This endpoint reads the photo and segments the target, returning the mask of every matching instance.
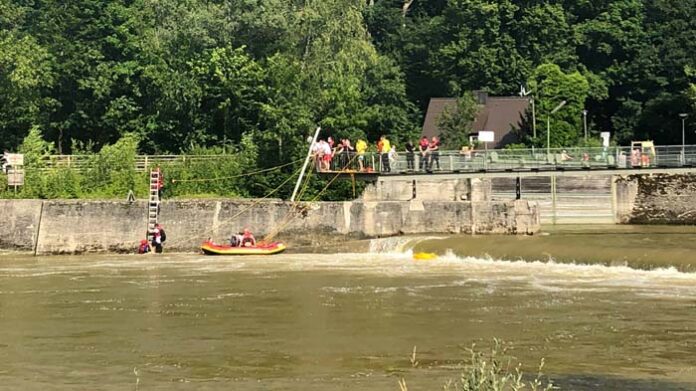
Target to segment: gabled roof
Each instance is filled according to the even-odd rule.
[[[472,126],[474,134],[480,131],[494,131],[494,147],[501,147],[507,144],[517,141],[513,129],[519,129],[522,121],[530,104],[529,98],[523,97],[493,97],[479,96],[479,102],[485,102],[479,105],[479,110]],[[431,98],[429,104],[422,130],[422,135],[429,137],[441,135],[437,124],[440,116],[445,108],[456,105],[456,98]]]

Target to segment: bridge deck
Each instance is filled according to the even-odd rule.
[[[406,171],[385,173],[373,172],[360,172],[348,170],[340,171],[325,171],[317,174],[323,177],[333,177],[338,175],[340,179],[352,179],[370,182],[381,181],[435,180],[441,180],[471,178],[515,178],[547,176],[551,177],[566,176],[598,176],[621,175],[625,176],[632,175],[665,174],[696,174],[696,167],[685,167],[647,167],[625,168],[559,169],[500,170],[454,171],[412,172]]]

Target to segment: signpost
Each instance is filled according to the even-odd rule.
[[[5,168],[7,175],[7,180],[8,186],[13,187],[16,194],[18,186],[24,186],[24,181],[25,173],[23,168],[24,162],[24,158],[23,154],[13,154],[7,153],[3,155],[5,162],[2,167]]]
[[[490,142],[494,142],[494,132],[492,131],[482,131],[478,132],[478,141],[483,142],[484,142],[485,148],[487,151],[487,143]]]
[[[24,159],[23,154],[12,154],[8,153],[4,155],[4,157],[6,161],[6,165],[12,167],[23,166],[24,164]]]
[[[478,134],[478,140],[482,142],[484,142],[485,157],[484,164],[484,168],[487,168],[488,158],[487,150],[487,146],[488,142],[493,142],[494,140],[494,132],[492,131],[479,131]]]

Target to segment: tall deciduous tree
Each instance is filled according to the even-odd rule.
[[[550,142],[552,147],[561,147],[577,144],[582,127],[581,116],[590,88],[588,81],[581,73],[577,71],[570,73],[563,72],[557,64],[543,64],[536,68],[527,84],[534,91],[538,118],[550,119]],[[545,144],[547,128],[543,127],[541,132],[542,138],[537,143]],[[552,115],[551,113],[562,101],[566,101],[565,106]]]
[[[55,80],[53,66],[53,59],[46,48],[31,35],[21,29],[26,20],[29,9],[6,0],[1,0],[0,5],[0,148],[16,148],[32,126],[46,124],[48,115],[55,106],[55,101],[49,97],[48,93]]]

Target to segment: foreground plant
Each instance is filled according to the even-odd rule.
[[[523,372],[520,363],[515,364],[512,356],[508,354],[509,345],[495,338],[493,344],[488,352],[477,351],[475,344],[467,350],[470,355],[470,361],[465,364],[460,376],[447,382],[442,389],[446,391],[516,391],[520,390],[547,391],[558,389],[551,380],[546,378],[542,372],[545,363],[542,357],[535,377],[529,381]],[[405,379],[401,378],[399,382],[400,391],[408,391]],[[410,362],[415,362],[415,346]]]

